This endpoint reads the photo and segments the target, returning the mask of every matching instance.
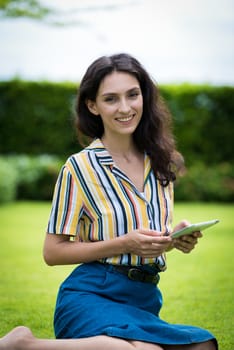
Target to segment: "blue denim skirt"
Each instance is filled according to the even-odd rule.
[[[171,324],[164,321],[159,317],[159,313],[162,306],[162,296],[158,287],[151,283],[140,282],[131,280],[125,275],[116,271],[111,265],[105,265],[95,262],[80,265],[74,270],[62,284],[59,290],[55,311],[54,322],[55,336],[60,339],[93,337],[91,336],[104,335],[127,339],[143,341],[158,344],[177,345],[197,343],[207,341],[213,339],[216,344],[214,336],[208,331],[198,327],[176,324]]]

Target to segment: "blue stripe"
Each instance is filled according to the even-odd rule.
[[[99,217],[101,214],[89,189],[83,176],[75,159],[75,157],[71,157],[70,160],[70,161],[80,182],[82,187],[85,192],[85,196],[86,195],[88,199],[91,204],[92,208],[93,208]]]
[[[89,153],[89,158],[92,165],[99,179],[100,183],[101,184],[106,195],[109,200],[115,215],[116,232],[117,236],[121,235],[123,232],[119,229],[124,227],[124,233],[128,232],[127,231],[127,222],[124,207],[119,197],[117,192],[105,170],[104,169],[95,158],[96,158],[95,155]],[[108,191],[105,189],[108,188]],[[121,211],[121,214],[118,213]]]
[[[119,184],[123,194],[124,194],[124,198],[125,197],[127,202],[128,202],[129,207],[132,214],[133,225],[133,229],[137,229],[138,228],[137,226],[137,222],[136,217],[139,215],[135,212],[135,208],[133,204],[128,196],[128,195],[124,186],[120,180]]]
[[[153,223],[152,225],[153,229],[161,231],[161,224],[160,219],[161,215],[160,208],[160,204],[158,194],[158,185],[157,181],[152,174],[151,175],[149,178],[151,193],[151,197],[149,202],[150,204],[150,212],[148,209],[150,217]]]

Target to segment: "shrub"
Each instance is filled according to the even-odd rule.
[[[0,204],[2,204],[6,202],[12,201],[16,198],[17,182],[17,176],[16,169],[11,164],[7,162],[7,160],[2,157],[0,157]]]
[[[17,199],[47,200],[52,200],[53,188],[63,161],[56,156],[48,155],[30,156],[26,155],[22,155],[18,156],[17,155],[5,157],[8,159],[8,163],[14,167],[17,174]]]
[[[189,167],[185,176],[178,179],[175,186],[175,199],[183,201],[209,201],[232,202],[234,201],[234,169],[230,163],[224,163],[211,166],[208,166],[202,163],[197,163]]]

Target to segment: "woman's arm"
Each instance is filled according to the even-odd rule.
[[[57,265],[76,264],[85,262],[89,262],[100,259],[105,257],[109,257],[114,256],[120,254],[124,251],[124,245],[123,241],[121,237],[114,239],[106,241],[92,242],[88,242],[70,241],[69,236],[61,234],[46,234],[46,238],[45,238],[43,254],[45,262],[49,265]]]
[[[45,262],[49,265],[58,265],[75,264],[94,261],[99,259],[116,256],[122,254],[135,254],[145,258],[153,258],[162,254],[168,247],[171,241],[171,236],[162,236],[158,231],[138,229],[126,234],[125,235],[108,240],[95,242],[88,242],[70,241],[69,236],[61,234],[46,234],[43,253]]]

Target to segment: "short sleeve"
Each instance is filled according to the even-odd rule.
[[[52,207],[51,211],[48,225],[47,230],[48,233],[59,234],[64,234],[74,236],[78,235],[78,227],[79,215],[81,208],[78,187],[77,189],[77,184],[67,166],[65,165],[61,170],[56,183],[53,196]]]

